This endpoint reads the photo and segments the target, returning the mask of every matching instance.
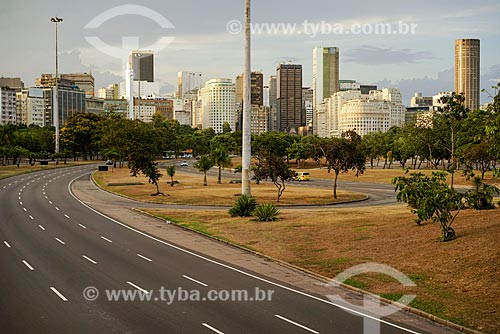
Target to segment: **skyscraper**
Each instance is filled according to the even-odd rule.
[[[299,127],[306,125],[306,120],[305,113],[302,109],[302,65],[294,64],[280,64],[277,68],[277,102],[278,108],[277,123],[278,129],[276,130],[296,133]]]
[[[270,108],[269,117],[269,131],[277,131],[278,128],[277,123],[277,80],[276,75],[271,75],[269,79],[269,110]]]
[[[339,49],[336,47],[315,47],[313,50],[313,81],[312,85],[313,93],[313,112],[316,113],[317,107],[324,99],[329,97],[340,90],[339,87]],[[314,133],[316,133],[315,129]],[[313,122],[314,124],[314,117]]]
[[[464,94],[465,98],[465,106],[472,110],[479,109],[480,101],[480,39],[457,39],[455,42],[455,92]]]
[[[206,82],[205,86],[199,90],[199,99],[201,102],[201,124],[203,129],[212,128],[217,133],[222,133],[224,123],[228,123],[233,131],[235,128],[235,86],[230,79],[220,78],[222,79],[212,79]]]

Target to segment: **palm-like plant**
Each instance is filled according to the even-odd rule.
[[[226,168],[231,166],[231,159],[227,150],[223,147],[216,147],[211,153],[211,157],[212,159],[214,164],[218,166],[218,179],[217,183],[221,185],[221,174],[222,168]]]
[[[206,174],[208,170],[214,166],[214,162],[208,155],[204,155],[200,157],[200,158],[194,165],[195,168],[204,173],[204,181],[203,185],[207,187],[207,176]]]

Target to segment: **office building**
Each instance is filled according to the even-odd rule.
[[[310,127],[312,131],[313,119],[313,100],[314,98],[313,89],[308,87],[303,87],[302,90],[302,108],[306,118],[306,126]]]
[[[250,93],[251,113],[251,125],[252,133],[255,133],[254,129],[259,129],[255,132],[260,133],[267,131],[267,127],[268,121],[262,121],[262,115],[267,114],[267,108],[263,108],[264,100],[264,95],[263,74],[260,72],[251,72],[251,89]],[[236,77],[235,85],[236,89],[235,96],[236,124],[236,130],[242,130],[244,89],[244,73]],[[263,124],[266,124],[266,129],[263,129]],[[256,121],[256,125],[252,123]]]
[[[191,91],[200,89],[204,84],[203,76],[201,72],[195,72],[183,71],[178,73],[178,78],[177,99],[185,99],[185,94]]]
[[[199,90],[199,98],[200,102],[198,106],[199,110],[198,114],[201,119],[201,127],[204,129],[211,128],[217,133],[222,133],[224,123],[228,123],[230,127],[234,130],[236,125],[235,112],[235,95],[236,91],[235,84],[229,79],[222,78],[220,79],[212,79],[206,82],[205,86]],[[197,124],[200,120],[196,120]]]
[[[27,89],[24,89],[16,94],[17,120],[17,124],[24,124],[28,126],[35,125],[43,128],[46,124],[45,104],[44,93],[43,88],[32,87]]]
[[[93,75],[90,73],[69,73],[67,74],[61,74],[61,79],[70,81],[74,85],[75,85],[79,88],[85,92],[86,97],[95,97],[95,81]]]
[[[313,48],[313,79],[312,83],[313,95],[313,111],[316,111],[316,106],[320,104],[324,99],[329,97],[340,90],[339,83],[339,48],[335,47],[318,47]]]
[[[16,90],[16,92],[20,92],[24,87],[24,83],[23,82],[19,77],[14,78],[4,77],[0,77],[0,87],[8,87],[12,89]]]
[[[480,105],[480,39],[457,39],[455,42],[455,92],[464,94],[465,98],[465,106],[472,110],[477,110]]]
[[[423,96],[422,93],[415,93],[413,97],[411,98],[410,103],[410,107],[431,107],[433,104],[433,98],[432,96],[426,97],[428,96]]]
[[[277,68],[277,121],[278,131],[283,131],[293,133],[297,133],[298,128],[304,126],[306,122],[305,114],[302,109],[302,65],[294,64],[280,64]]]

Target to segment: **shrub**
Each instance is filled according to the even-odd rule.
[[[273,204],[269,203],[265,203],[256,207],[254,214],[258,221],[266,221],[264,222],[274,221],[278,219],[278,215],[280,214],[280,210]]]
[[[494,195],[500,194],[500,189],[495,186],[483,183],[481,177],[475,177],[473,180],[474,190],[469,190],[466,194],[466,200],[469,207],[476,210],[484,210],[493,209],[495,206],[493,201],[494,199]]]
[[[232,208],[229,210],[229,214],[233,217],[239,216],[242,217],[247,217],[251,216],[257,205],[255,198],[246,195],[242,195],[240,196],[239,196]]]

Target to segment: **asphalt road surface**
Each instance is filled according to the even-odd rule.
[[[71,181],[89,173],[96,166],[85,166],[43,171],[0,180],[0,333],[343,333],[363,333],[364,328],[372,328],[364,333],[377,333],[380,327],[380,333],[425,333],[408,325],[382,320],[365,312],[340,307],[323,296],[311,295],[241,268],[236,268],[212,258],[206,257],[134,230],[91,209],[74,197],[70,185]],[[228,300],[233,293],[233,298],[246,300]],[[124,298],[136,298],[133,302]]]

